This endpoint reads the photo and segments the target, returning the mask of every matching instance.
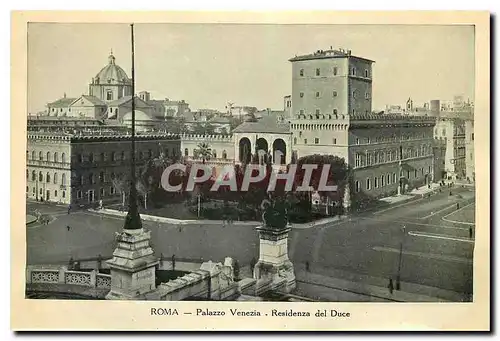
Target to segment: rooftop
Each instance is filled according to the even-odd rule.
[[[288,122],[284,120],[280,122],[277,117],[273,116],[263,116],[253,121],[248,121],[244,122],[234,129],[232,133],[241,133],[245,132],[256,133],[283,133],[285,134],[290,133],[290,126]]]
[[[350,50],[338,49],[337,51],[331,48],[328,50],[318,50],[310,54],[296,56],[288,60],[291,62],[306,60],[320,59],[337,58],[354,58],[366,61],[372,63],[375,61],[364,58],[352,55]]]

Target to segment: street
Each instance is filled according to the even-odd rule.
[[[462,293],[472,293],[472,262],[474,243],[470,236],[470,228],[474,229],[474,188],[455,188],[451,197],[447,191],[408,203],[400,204],[376,212],[366,213],[324,226],[320,226],[303,229],[292,229],[289,239],[289,256],[297,268],[302,268],[306,261],[310,263],[310,272],[352,281],[384,286],[390,279],[396,280],[400,261],[400,282],[444,289]],[[49,206],[31,202],[27,204],[28,211],[36,208],[54,218],[48,225],[33,224],[27,227],[27,258],[29,264],[64,263],[71,257],[75,259],[98,256],[110,257],[115,247],[114,234],[122,229],[123,218],[104,216],[86,211],[71,212],[68,216],[66,207]],[[248,265],[253,257],[258,258],[258,234],[252,226],[184,225],[174,225],[143,222],[144,227],[152,231],[152,243],[157,255],[193,258],[202,258],[206,260],[221,261],[228,256],[235,258],[243,265]],[[401,290],[406,290],[403,284]]]

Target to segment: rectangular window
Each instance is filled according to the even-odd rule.
[[[315,138],[315,144],[319,144],[319,138]]]
[[[355,109],[352,109],[352,113],[354,116],[355,112]]]
[[[368,144],[370,144],[370,137],[367,137],[366,142]]]
[[[304,144],[307,144],[307,139],[304,139]]]
[[[82,192],[83,191],[79,190],[77,192],[77,199],[81,199],[82,197]]]
[[[304,93],[302,92],[300,92],[299,95],[300,98],[303,98],[304,97]]]
[[[320,92],[316,92],[316,98],[319,98],[320,96]]]
[[[304,76],[304,69],[300,69],[300,73],[299,71],[301,77]]]
[[[471,140],[474,141],[474,133],[472,133],[471,136]]]
[[[368,71],[369,70],[365,69],[365,74],[364,72],[365,78],[368,78]]]
[[[337,142],[336,138],[333,138],[333,144],[336,144]],[[472,153],[471,156],[472,158]]]
[[[373,162],[373,154],[371,153],[367,153],[367,165],[371,165]]]
[[[355,184],[355,190],[356,192],[360,192],[360,185],[359,181],[356,181]]]
[[[337,91],[333,91],[333,97],[337,97],[338,94]]]
[[[359,145],[360,143],[360,142],[359,138],[356,138],[356,144]]]
[[[115,194],[115,189],[112,185],[110,188],[110,193],[111,195]]]
[[[299,111],[302,116],[304,113],[304,109],[300,109],[300,111]]]
[[[380,186],[383,187],[384,186],[384,182],[385,178],[383,174],[380,178]]]
[[[320,70],[318,67],[316,70],[316,76],[320,76]]]
[[[414,170],[414,176],[416,179],[418,175],[417,174],[417,170]]]
[[[370,178],[367,178],[366,181],[366,188],[367,190],[371,190],[371,185]]]
[[[387,174],[387,185],[390,185],[391,184],[391,180],[390,182],[391,178],[390,174]]]
[[[369,93],[367,92],[365,92],[365,99],[369,99],[370,97],[369,98]]]
[[[338,69],[339,68],[335,67],[333,69],[333,75],[335,75],[335,77],[338,73]]]
[[[316,115],[319,115],[320,113],[320,109],[316,109],[315,111]]]
[[[351,73],[354,77],[356,74],[356,69],[353,67],[351,71]]]
[[[392,173],[392,183],[396,183],[396,173]]]
[[[361,155],[358,153],[356,153],[355,156],[355,165],[356,167],[360,167],[361,165]]]

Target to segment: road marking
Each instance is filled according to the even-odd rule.
[[[405,255],[420,257],[424,258],[440,260],[461,263],[468,264],[472,264],[474,260],[467,258],[459,257],[446,255],[427,253],[418,252],[414,251],[403,251],[402,253]],[[385,252],[400,253],[400,249],[376,246],[372,249],[376,251]]]
[[[475,243],[473,239],[469,239],[457,237],[453,237],[445,235],[434,234],[430,233],[422,233],[411,231],[408,234],[413,236],[440,239],[458,241],[471,243]]]
[[[431,213],[431,214],[421,218],[419,218],[417,219],[421,219],[421,220],[429,218],[439,213],[449,209],[457,205],[455,204],[448,206],[436,212]]]
[[[474,202],[464,206],[461,208],[443,217],[442,216],[442,220],[453,223],[475,226],[475,223],[464,222],[462,221],[457,221],[449,219],[447,219],[447,217],[456,213],[476,203]]]
[[[399,205],[394,206],[378,211],[377,211],[372,214],[379,214],[389,210],[401,207],[409,204],[418,202],[424,199],[422,198],[415,200],[408,199],[408,201]]]

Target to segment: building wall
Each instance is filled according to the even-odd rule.
[[[475,181],[475,164],[474,141],[474,120],[466,120],[465,123],[465,129],[466,163],[466,177],[470,179],[471,181]]]
[[[334,114],[334,110],[339,114],[348,114],[348,84],[347,80],[348,70],[348,65],[347,58],[332,58],[328,59],[317,59],[296,61],[292,63],[292,116],[296,117],[302,110],[305,115],[316,115],[317,109],[322,114]],[[316,77],[316,69],[320,69],[320,75]],[[336,67],[337,75],[333,74]],[[303,70],[303,77],[299,74]],[[336,91],[336,96],[333,95]]]
[[[370,62],[355,58],[349,58],[348,95],[348,114],[370,114],[372,110],[372,77],[371,62]]]
[[[219,159],[223,159],[224,151],[226,154],[226,160],[234,160],[234,146],[233,141],[231,136],[224,136],[216,135],[208,136],[185,135],[181,136],[180,147],[181,155],[185,157],[186,156],[185,152],[187,148],[189,158],[194,158],[194,150],[198,148],[199,143],[207,143],[212,150],[212,152],[216,152],[216,158],[213,158],[212,161]]]
[[[71,110],[71,114],[67,116],[79,117],[98,118],[99,118],[103,117],[106,113],[106,107],[102,106],[71,106],[73,107],[69,108]]]
[[[131,86],[118,85],[96,84],[89,84],[89,95],[94,96],[101,99],[102,101],[109,102],[116,100],[122,97],[131,95]],[[112,95],[112,99],[108,100],[107,95],[108,91],[111,91]]]
[[[259,138],[264,138],[266,141],[268,146],[268,150],[271,154],[273,151],[273,146],[275,141],[281,139],[284,141],[286,150],[285,157],[285,161],[288,165],[291,161],[293,151],[292,146],[293,142],[291,133],[233,133],[233,145],[234,155],[236,162],[240,162],[239,156],[240,152],[239,144],[242,138],[246,138],[250,140],[251,146],[251,153],[255,155],[256,149],[256,143]]]

